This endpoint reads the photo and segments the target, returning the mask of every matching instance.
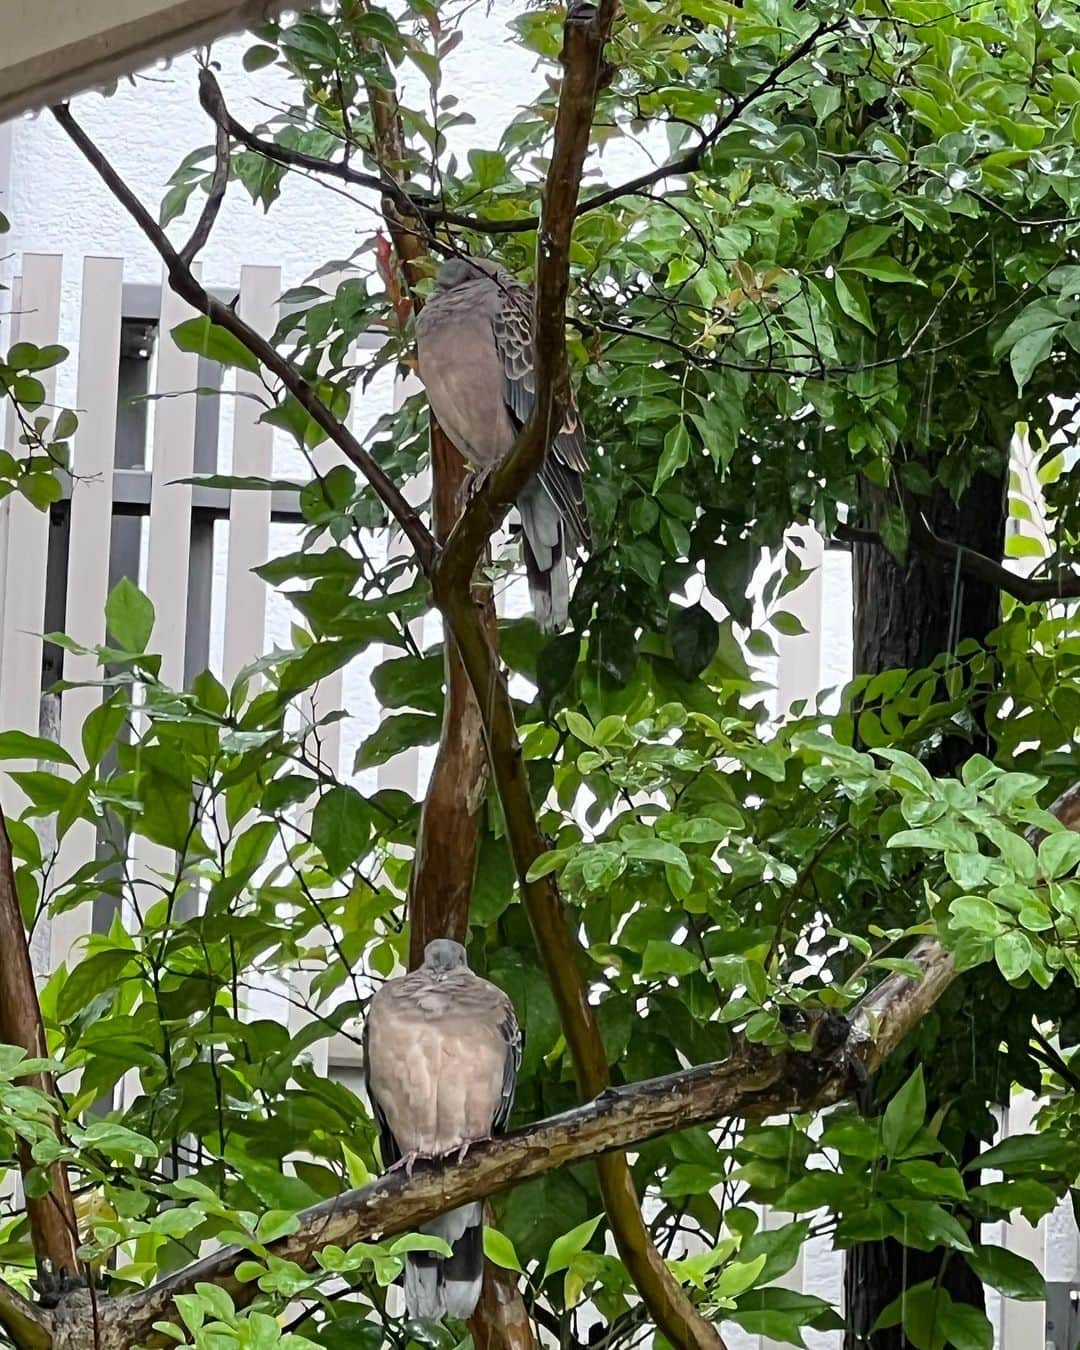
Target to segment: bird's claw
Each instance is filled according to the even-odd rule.
[[[388,1173],[403,1169],[407,1178],[411,1180],[415,1163],[422,1158],[428,1156],[416,1151],[411,1151],[405,1154],[387,1169]]]
[[[469,1150],[475,1145],[490,1142],[492,1137],[491,1135],[483,1136],[463,1141],[457,1152],[455,1161],[460,1164],[465,1158]]]

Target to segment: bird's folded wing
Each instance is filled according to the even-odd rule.
[[[504,283],[500,285],[500,298],[492,318],[492,326],[503,371],[503,393],[506,404],[517,423],[522,426],[527,420],[535,401],[532,294],[527,288],[518,284]],[[544,484],[582,544],[588,544],[589,532],[584,500],[577,477],[588,470],[583,431],[572,389],[569,389],[563,424],[553,440],[548,464],[551,474],[540,471]]]

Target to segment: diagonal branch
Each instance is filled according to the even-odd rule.
[[[934,942],[911,954],[924,970],[921,981],[905,975],[892,974],[855,1009],[850,1021],[830,1014],[820,1018],[815,1051],[775,1053],[761,1046],[744,1046],[729,1059],[606,1091],[586,1104],[497,1139],[473,1146],[464,1162],[418,1164],[411,1180],[401,1170],[302,1212],[297,1230],[269,1246],[270,1255],[315,1271],[318,1251],[331,1244],[341,1246],[409,1231],[447,1209],[491,1195],[532,1178],[675,1131],[729,1117],[761,1118],[820,1109],[850,1097],[866,1072],[872,1072],[956,977],[950,960]],[[169,1316],[176,1298],[203,1281],[224,1287],[241,1307],[257,1295],[257,1284],[236,1279],[237,1266],[252,1255],[245,1249],[226,1247],[145,1291],[116,1301],[133,1340],[153,1340],[150,1324]]]
[[[492,773],[505,818],[507,835],[526,909],[549,980],[582,1095],[602,1093],[610,1083],[607,1058],[581,966],[581,952],[552,876],[529,881],[529,869],[548,848],[539,828],[506,681],[484,632],[470,594],[471,578],[485,544],[520,490],[536,471],[562,418],[560,408],[568,377],[565,343],[565,314],[573,222],[598,91],[607,75],[604,50],[617,7],[615,0],[603,0],[598,8],[580,3],[569,10],[564,27],[563,78],[538,241],[534,326],[535,405],[512,449],[462,513],[432,576],[433,592],[456,642],[479,706]],[[619,1253],[654,1322],[675,1347],[724,1350],[717,1331],[688,1298],[653,1243],[643,1217],[628,1162],[620,1153],[598,1157],[597,1169],[606,1212]]]
[[[274,374],[340,450],[356,465],[412,543],[421,567],[430,574],[435,556],[435,542],[421,519],[392,480],[320,398],[314,387],[304,379],[290,362],[228,306],[211,296],[194,276],[190,266],[173,247],[165,233],[74,118],[67,104],[52,107],[53,115],[115,197],[122,204],[165,263],[171,287],[194,308],[234,336]]]
[[[450,537],[433,581],[436,597],[466,588],[486,542],[498,527],[514,499],[539,468],[562,418],[560,407],[566,396],[567,371],[565,334],[570,245],[597,94],[605,74],[604,49],[617,6],[616,0],[603,0],[598,10],[586,3],[570,7],[565,24],[562,58],[564,71],[547,182],[544,193],[538,239],[534,308],[533,360],[536,392],[530,416],[511,448],[467,506]]]

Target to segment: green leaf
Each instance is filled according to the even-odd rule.
[[[806,256],[808,260],[815,260],[832,251],[846,233],[849,217],[844,210],[825,210],[814,222],[808,234],[806,246]]]
[[[468,161],[474,177],[479,187],[486,189],[494,187],[506,177],[507,163],[505,156],[498,152],[479,149],[473,149],[468,152]]]
[[[1022,393],[1035,369],[1050,357],[1059,330],[1058,326],[1044,328],[1020,338],[1010,351],[1010,365],[1017,388],[1018,393]]]
[[[275,61],[279,55],[278,48],[263,44],[255,44],[246,50],[242,59],[243,67],[245,71],[251,72],[259,70]]]
[[[687,463],[691,446],[691,441],[685,422],[680,420],[666,434],[662,453],[659,462],[653,485],[654,493],[667,480]]]
[[[838,271],[833,279],[837,301],[844,313],[861,325],[871,333],[877,333],[872,317],[869,303],[864,286],[859,278],[853,275],[845,276]]]
[[[152,632],[155,619],[154,607],[149,599],[130,579],[123,576],[110,593],[106,603],[106,624],[109,633],[120,650],[131,653],[143,653]]]
[[[8,352],[7,362],[13,369],[31,372],[52,368],[66,359],[69,354],[68,349],[58,344],[52,344],[40,347],[28,342],[16,342]]]
[[[842,266],[858,273],[883,282],[894,283],[912,284],[921,286],[925,284],[908,269],[894,259],[886,256],[882,256],[855,262],[845,259]]]
[[[753,575],[761,556],[760,547],[747,538],[736,538],[726,543],[711,545],[705,555],[705,578],[710,591],[725,607],[734,620],[744,627],[749,627],[752,621],[753,605],[751,586]]]
[[[1034,947],[1030,937],[1024,931],[1012,930],[1001,934],[995,939],[994,946],[995,960],[1004,978],[1010,981],[1018,979],[1029,970],[1034,954]]]
[[[360,793],[350,786],[338,785],[323,793],[316,804],[312,816],[311,830],[313,841],[322,853],[331,872],[341,874],[364,854],[371,836],[372,819],[370,808]]]
[[[976,1245],[971,1253],[966,1254],[967,1261],[982,1282],[997,1290],[1005,1297],[1033,1301],[1045,1299],[1045,1286],[1043,1276],[1034,1264],[1022,1256],[995,1245]]]
[[[695,680],[711,662],[718,648],[720,632],[716,619],[699,603],[684,609],[678,610],[668,630],[675,667],[685,680]]]
[[[112,1157],[131,1155],[152,1159],[159,1156],[158,1147],[152,1140],[137,1132],[114,1122],[103,1121],[91,1124],[82,1134],[80,1142],[82,1147],[91,1148]]]
[[[724,1267],[711,1289],[717,1298],[735,1298],[756,1284],[766,1263],[766,1255],[761,1255],[752,1260],[733,1262]]]
[[[178,348],[183,351],[198,354],[225,366],[233,366],[256,374],[259,369],[259,361],[240,340],[226,329],[214,324],[207,316],[201,315],[183,322],[172,329],[172,338]]]
[[[524,1273],[513,1244],[509,1238],[498,1230],[485,1225],[483,1235],[483,1247],[486,1258],[501,1267],[520,1273]]]
[[[872,255],[878,250],[883,242],[894,234],[896,229],[896,225],[871,225],[856,230],[847,236],[842,256],[841,265],[845,265],[851,261]]]
[[[30,735],[17,729],[0,733],[0,760],[27,760],[54,763],[75,767],[75,762],[67,751],[58,743],[48,739]]]
[[[384,718],[377,729],[362,743],[355,756],[354,768],[357,772],[389,761],[403,750],[416,746],[433,744],[438,740],[441,727],[441,717],[424,713],[405,712]]]
[[[679,946],[671,942],[656,939],[652,939],[646,944],[640,973],[643,979],[667,978],[673,976],[690,974],[699,970],[701,966],[701,958],[699,953],[689,948]]]
[[[583,1251],[593,1236],[603,1216],[599,1215],[579,1224],[556,1239],[551,1245],[544,1271],[542,1282],[547,1280],[551,1275],[568,1268],[574,1256]]]
[[[81,732],[83,750],[90,768],[95,768],[114,744],[127,715],[127,703],[125,698],[119,693],[91,711],[84,721]]]
[[[994,1342],[993,1326],[985,1313],[976,1307],[954,1301],[943,1313],[942,1328],[949,1344],[957,1350],[992,1350]]]
[[[882,1142],[888,1158],[897,1158],[914,1138],[923,1125],[926,1113],[926,1094],[921,1064],[892,1097],[884,1113],[882,1124]]]
[[[1038,856],[1040,874],[1047,879],[1056,879],[1067,875],[1080,865],[1080,831],[1072,830],[1049,833],[1039,845]]]

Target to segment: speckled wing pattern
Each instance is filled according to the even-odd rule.
[[[504,271],[499,271],[494,279],[503,299],[493,315],[492,326],[504,374],[503,394],[506,404],[518,426],[523,425],[532,411],[535,398],[535,375],[533,363],[533,298],[531,290]],[[589,547],[590,535],[581,480],[588,469],[583,430],[572,389],[562,426],[553,439],[547,456],[538,476],[557,506],[576,546]]]

